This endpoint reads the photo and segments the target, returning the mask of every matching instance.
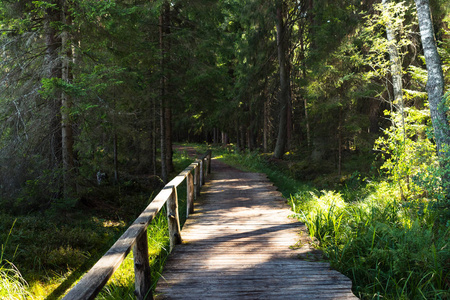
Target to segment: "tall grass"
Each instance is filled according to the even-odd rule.
[[[289,170],[284,170],[257,153],[247,153],[246,155],[223,152],[219,154],[225,162],[248,170],[266,173],[289,200],[296,217],[307,225],[314,244],[324,252],[332,266],[352,279],[354,294],[363,299],[450,299],[450,227],[438,221],[440,212],[432,208],[435,204],[431,200],[421,199],[407,202],[401,201],[397,186],[382,180],[367,183],[360,180],[350,188],[345,188],[340,191],[330,190],[317,191],[309,185],[294,180]]]
[[[450,278],[449,265],[450,260],[449,241],[449,229],[444,227],[436,228],[433,223],[424,222],[425,217],[415,215],[418,211],[407,207],[396,201],[393,195],[396,189],[385,182],[372,184],[373,193],[361,201],[346,203],[344,199],[345,195],[333,192],[324,192],[320,195],[314,194],[305,198],[305,193],[296,194],[291,199],[297,217],[306,224],[312,237],[318,240],[319,246],[329,258],[333,266],[348,276],[353,280],[355,293],[362,298],[368,299],[381,297],[391,299],[446,299],[450,296],[448,282]],[[429,209],[428,214],[437,214]],[[433,220],[433,215],[427,217]]]
[[[100,186],[86,187],[82,195],[89,206],[81,205],[72,209],[50,210],[23,215],[13,215],[7,211],[0,210],[0,241],[7,241],[1,245],[0,274],[0,299],[60,299],[64,294],[107,250],[151,200],[157,191],[158,184],[131,175],[124,178],[120,185],[107,184]],[[168,243],[166,214],[162,211],[148,229],[149,239],[149,253],[152,266],[152,277],[157,278],[161,272],[163,263],[167,256],[167,247]],[[133,257],[132,253],[99,297],[105,299],[122,299],[133,298],[134,282]],[[189,165],[192,160],[185,154],[176,152],[174,156],[175,175]],[[185,198],[185,184],[178,189],[181,206]],[[17,222],[12,233],[9,229],[16,217]],[[29,284],[20,276],[19,268]],[[179,215],[183,219],[183,212]]]
[[[14,222],[6,238],[5,242],[1,245],[0,258],[0,299],[9,300],[15,300],[26,299],[29,295],[27,288],[27,282],[23,278],[21,274],[14,264],[5,258],[5,249],[14,226]]]
[[[164,265],[170,253],[170,247],[166,207],[163,207],[148,227],[147,230],[147,236],[149,252],[149,258],[151,273],[151,281],[153,284],[152,289],[156,288],[156,284],[162,273]],[[97,299],[110,300],[135,299],[134,292],[134,268],[133,253],[130,253],[108,283],[97,297]],[[181,225],[183,225],[186,219],[186,211],[187,207],[186,196],[186,184],[182,183],[177,189],[179,212]],[[193,161],[184,153],[180,153],[176,152],[174,158],[175,168],[178,172],[188,166]]]
[[[152,222],[148,228],[147,235],[149,251],[149,258],[151,271],[152,283],[155,285],[161,274],[166,260],[169,254],[169,242],[167,218],[165,209],[163,209]],[[109,300],[116,299],[135,299],[134,292],[134,269],[133,253],[130,253],[120,267],[114,274],[112,278],[97,297],[97,299]],[[155,286],[152,287],[154,290]]]

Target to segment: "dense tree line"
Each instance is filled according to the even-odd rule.
[[[448,2],[439,0],[430,1],[433,23],[425,21],[428,1],[399,1],[349,0],[342,2],[324,0],[244,1],[227,0],[187,1],[6,0],[0,3],[1,58],[0,65],[1,165],[0,170],[2,201],[14,201],[19,207],[44,208],[58,201],[74,202],[84,186],[94,184],[95,174],[107,171],[115,183],[128,174],[154,174],[166,181],[172,169],[172,145],[174,141],[233,143],[238,151],[246,149],[273,152],[274,157],[281,158],[288,152],[301,155],[318,168],[330,168],[342,175],[342,163],[351,155],[373,155],[374,142],[387,161],[394,159],[397,167],[401,158],[414,148],[406,145],[420,140],[435,143],[442,152],[441,166],[445,167],[448,132],[443,95],[448,88],[450,56]],[[438,52],[444,68],[436,96],[430,96],[436,89],[426,82],[426,66],[439,65]],[[397,175],[402,189],[409,188],[412,171],[393,167],[389,170]],[[438,46],[432,59],[430,50],[424,46],[433,44],[435,38]],[[432,125],[436,134],[435,140],[426,135]],[[423,35],[433,27],[435,35]],[[307,173],[307,167],[299,166],[299,172]]]

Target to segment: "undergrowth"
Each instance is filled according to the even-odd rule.
[[[2,244],[0,260],[0,299],[60,299],[95,263],[121,235],[127,227],[149,203],[158,191],[158,187],[151,185],[152,181],[139,177],[125,178],[118,186],[111,183],[99,186],[91,186],[84,189],[80,203],[74,207],[55,206],[49,209],[26,214],[0,209],[0,241],[6,241]],[[152,267],[152,277],[158,278],[167,255],[168,239],[166,214],[162,210],[148,229],[150,258]],[[99,299],[134,299],[134,275],[132,254],[130,254],[101,294]],[[189,165],[192,160],[184,153],[174,152],[175,175]],[[185,185],[181,185],[178,191],[180,203],[184,208],[180,212],[180,219],[185,219]],[[11,231],[12,224],[16,224]]]
[[[14,227],[14,222],[10,230],[7,235],[5,242],[1,244],[0,255],[0,299],[9,300],[17,300],[26,299],[30,295],[27,291],[28,284],[23,278],[21,274],[14,264],[8,260],[4,259],[4,251],[10,237],[12,228]]]
[[[362,299],[450,299],[450,228],[448,222],[442,222],[441,215],[435,208],[434,202],[429,199],[413,199],[409,201],[402,200],[397,186],[385,180],[372,180],[362,179],[356,172],[351,186],[346,185],[339,190],[333,189],[318,191],[310,185],[292,179],[290,170],[281,168],[268,157],[255,153],[237,154],[233,152],[218,149],[215,153],[225,162],[246,170],[266,173],[288,200],[294,212],[294,216],[306,224],[314,244],[323,251],[333,267],[349,277],[353,282],[353,292]]]

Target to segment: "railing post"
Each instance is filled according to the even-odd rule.
[[[194,175],[195,195],[196,199],[198,198],[196,197],[200,195],[200,186],[201,188],[200,179],[200,173],[201,165],[199,161],[196,166],[195,168]]]
[[[187,175],[186,181],[187,185],[187,217],[194,212],[194,193],[195,195],[194,186],[194,177],[191,170]]]
[[[212,155],[212,151],[210,150],[209,149],[207,157],[208,161],[208,174],[211,174],[211,165]]]
[[[133,248],[134,263],[135,277],[135,291],[136,299],[141,300],[147,299],[148,300],[153,299],[152,291],[151,288],[152,284],[151,279],[151,273],[149,263],[148,255],[148,251],[147,230],[144,230],[136,240],[136,242]]]
[[[179,219],[178,204],[177,192],[176,188],[172,185],[172,191],[171,195],[167,201],[167,213],[169,230],[170,247],[171,251],[176,244],[181,244],[182,241],[181,236],[181,232]]]
[[[200,161],[200,187],[201,187],[205,184],[204,165],[204,159],[203,157]]]

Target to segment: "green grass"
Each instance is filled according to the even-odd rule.
[[[322,249],[332,266],[352,279],[354,293],[363,299],[450,299],[450,252],[448,242],[450,238],[449,226],[444,222],[436,222],[440,217],[431,200],[419,199],[407,202],[401,201],[397,186],[381,179],[369,181],[358,172],[349,173],[343,185],[336,184],[337,189],[314,188],[317,178],[305,183],[294,178],[303,163],[290,158],[284,161],[274,160],[269,156],[251,152],[236,154],[232,148],[215,148],[212,155],[227,163],[245,170],[266,173],[288,200],[292,207],[294,216],[307,224],[314,244]],[[32,215],[15,216],[4,212],[0,216],[1,240],[5,241],[2,245],[0,270],[2,291],[9,290],[7,295],[0,295],[0,299],[57,299],[89,269],[119,236],[149,202],[155,191],[142,190],[136,182],[131,181],[119,187],[107,187],[101,191],[103,200],[91,209],[46,211]],[[162,210],[148,228],[149,255],[153,282],[157,281],[167,258],[169,245],[166,214]],[[98,299],[134,299],[134,281],[133,258],[131,253],[101,293]],[[183,183],[178,190],[180,205],[180,218],[184,223],[186,207],[186,189]],[[176,168],[178,172],[185,168],[191,161],[184,153],[176,153]],[[209,146],[201,145],[200,150],[205,151]],[[10,230],[15,221],[14,230]],[[117,193],[122,196],[114,198]]]
[[[14,264],[8,260],[4,259],[4,251],[9,239],[13,227],[15,222],[14,222],[11,228],[6,237],[5,242],[1,244],[0,259],[0,299],[6,299],[4,300],[15,299],[19,300],[24,299],[30,296],[27,290],[28,284],[23,278],[21,274]]]
[[[344,185],[336,185],[339,189],[323,189],[319,191],[313,187],[317,179],[307,183],[298,181],[291,177],[296,173],[285,161],[273,161],[269,156],[250,152],[237,154],[232,151],[219,148],[213,150],[213,154],[225,162],[239,168],[249,171],[266,173],[288,200],[297,218],[306,224],[315,246],[321,249],[329,260],[333,267],[352,279],[354,294],[363,299],[450,299],[450,230],[447,223],[437,222],[440,213],[433,208],[433,202],[428,199],[418,199],[407,202],[401,201],[397,186],[381,179],[369,181],[356,172],[351,174]],[[295,168],[296,162],[290,162]]]
[[[117,185],[93,186],[85,188],[83,195],[83,204],[68,208],[60,205],[30,214],[16,214],[6,211],[0,211],[0,240],[7,241],[2,246],[0,270],[2,285],[0,299],[21,299],[19,295],[23,294],[26,299],[60,299],[108,249],[147,205],[159,190],[152,186],[148,187],[146,180],[130,178]],[[148,229],[149,237],[149,246],[152,268],[152,275],[156,279],[167,256],[168,239],[165,213],[161,212]],[[111,299],[125,299],[133,296],[134,284],[134,273],[131,253],[100,297]],[[175,170],[173,176],[189,165],[192,160],[183,153],[175,153],[174,158]],[[186,197],[185,184],[177,190],[182,207]],[[185,213],[181,207],[180,217],[185,219]],[[10,235],[11,225],[16,222]]]

